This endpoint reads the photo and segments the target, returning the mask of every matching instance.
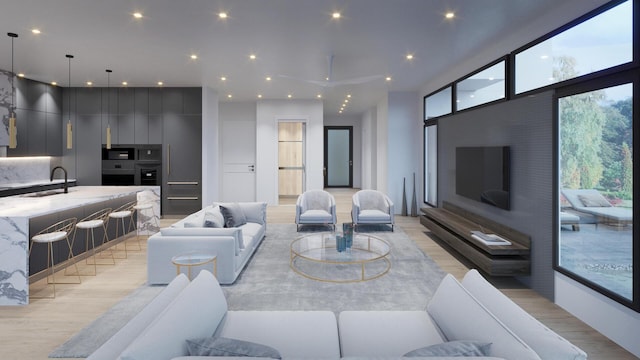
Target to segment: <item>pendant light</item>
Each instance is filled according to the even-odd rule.
[[[15,77],[14,70],[14,39],[18,37],[18,35],[14,33],[7,33],[8,36],[11,37],[11,85],[12,89],[11,100],[11,106],[9,110],[9,148],[14,149],[17,147],[17,128],[15,112],[15,105],[14,101],[15,97],[15,90],[14,81]]]
[[[66,128],[66,132],[67,140],[66,145],[67,149],[72,149],[73,139],[73,135],[71,119],[71,59],[75,57],[72,55],[67,54],[66,57],[68,58],[69,66],[69,77],[68,96],[69,100],[68,104],[69,119]]]
[[[107,95],[108,104],[107,109],[107,122],[108,120],[106,131],[106,147],[107,149],[111,149],[111,138],[110,117],[109,115],[110,111],[110,95],[109,91],[110,85],[110,73],[113,71],[108,69],[106,70],[108,78]]]

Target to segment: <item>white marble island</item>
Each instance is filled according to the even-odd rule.
[[[83,209],[90,209],[103,203],[116,201],[121,198],[141,196],[139,192],[150,189],[155,196],[155,214],[160,214],[160,186],[77,186],[68,188],[68,193],[61,193],[45,196],[35,196],[31,194],[18,195],[0,198],[0,305],[28,305],[29,281],[29,247],[30,231],[30,221],[45,216],[61,213],[69,213]],[[145,221],[142,227],[150,233],[158,230],[149,227],[150,222]]]

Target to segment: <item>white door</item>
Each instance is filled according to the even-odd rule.
[[[256,153],[256,125],[255,121],[232,120],[223,122],[221,138],[222,148],[222,165],[223,173],[221,197],[221,201],[228,202],[255,201],[256,195],[255,165]]]

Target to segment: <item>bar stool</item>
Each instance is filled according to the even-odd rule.
[[[131,228],[133,225],[134,220],[133,216],[135,211],[133,208],[136,204],[136,200],[125,204],[116,209],[108,214],[108,219],[116,219],[116,231],[114,239],[117,239],[119,234],[119,227],[121,222],[122,228],[122,235],[123,237],[128,233],[132,231]],[[128,230],[125,234],[125,221],[126,217],[130,219]],[[126,239],[123,240],[124,246],[124,258],[127,258],[127,250]],[[138,245],[140,250],[142,249],[138,240]]]
[[[89,215],[75,224],[77,229],[82,229],[86,230],[85,243],[85,251],[89,252],[89,232],[90,234],[92,249],[92,255],[86,258],[85,264],[90,265],[89,258],[93,257],[94,272],[92,276],[97,275],[97,266],[96,247],[94,229],[101,227],[103,228],[102,246],[105,242],[105,238],[107,237],[106,224],[108,215],[112,212],[112,208],[106,208]],[[115,259],[111,250],[109,250],[111,255],[111,263],[107,264],[99,264],[102,265],[115,265]],[[75,240],[75,233],[74,235],[74,242]]]
[[[66,240],[69,250],[68,261],[73,257],[72,243],[69,239],[70,236],[75,229],[77,218],[68,218],[49,226],[42,230],[32,237],[29,252],[30,256],[34,243],[46,243],[48,247],[47,252],[47,267],[51,267],[51,280],[49,280],[49,275],[47,275],[47,284],[51,284],[53,287],[53,296],[47,297],[30,296],[30,298],[55,298],[56,294],[56,284],[69,284],[74,283],[79,284],[81,281],[77,266],[74,262],[73,265],[75,267],[78,278],[78,282],[59,282],[55,280],[55,261],[54,252],[52,244],[58,241]],[[66,266],[64,275],[66,276]]]

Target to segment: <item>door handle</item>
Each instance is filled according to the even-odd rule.
[[[171,173],[171,147],[169,143],[167,146],[167,175],[170,175]]]
[[[250,172],[254,172],[255,170],[255,165],[248,165],[248,169]]]

